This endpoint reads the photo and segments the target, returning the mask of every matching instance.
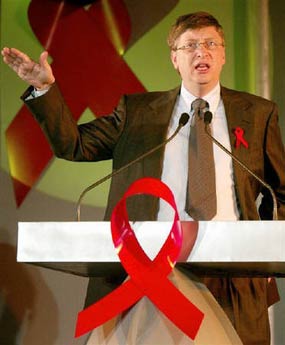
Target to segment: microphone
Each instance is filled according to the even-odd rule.
[[[233,159],[235,161],[248,173],[261,183],[264,187],[268,189],[271,195],[273,202],[273,220],[278,220],[277,207],[277,200],[274,192],[271,186],[268,184],[252,171],[241,161],[231,152],[228,150],[218,141],[210,134],[209,130],[209,126],[212,120],[212,114],[209,110],[204,113],[204,118],[205,130],[206,134],[211,138],[211,140]]]
[[[122,172],[134,164],[140,161],[151,154],[167,144],[169,142],[177,135],[181,128],[185,126],[187,123],[189,119],[189,115],[186,113],[182,113],[179,120],[179,123],[176,129],[172,135],[164,141],[158,145],[141,155],[127,164],[116,170],[114,170],[109,174],[94,183],[83,190],[77,202],[76,212],[77,218],[75,220],[80,221],[81,202],[86,193],[93,189],[107,180],[118,174]]]

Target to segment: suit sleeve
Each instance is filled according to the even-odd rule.
[[[59,158],[74,161],[96,161],[109,159],[113,159],[113,151],[118,140],[123,130],[125,123],[125,107],[123,99],[113,113],[107,116],[103,116],[85,124],[77,125],[56,84],[55,83],[45,95],[29,100],[25,100],[26,93],[21,97],[32,113],[34,117],[39,124],[48,140],[55,155]]]
[[[264,146],[265,148],[264,173],[265,181],[272,187],[277,199],[278,215],[279,220],[285,220],[285,154],[281,136],[280,128],[278,124],[278,112],[277,107],[274,103],[273,108],[268,120],[266,133]],[[273,207],[271,195],[268,190],[263,190],[263,198],[259,210],[261,219],[272,219],[272,211]]]

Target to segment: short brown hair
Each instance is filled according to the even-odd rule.
[[[197,29],[205,27],[214,26],[224,42],[224,34],[223,29],[217,19],[210,14],[206,12],[195,12],[178,17],[176,21],[170,30],[168,37],[167,42],[171,50],[176,49],[175,45],[176,41],[180,36],[182,34],[189,29]]]

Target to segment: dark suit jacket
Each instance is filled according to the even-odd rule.
[[[101,117],[87,124],[77,127],[55,84],[46,95],[27,102],[27,104],[42,127],[57,157],[75,161],[96,161],[108,159],[113,159],[113,169],[118,169],[148,150],[161,143],[166,137],[169,123],[174,105],[180,88],[164,92],[154,92],[124,96],[113,113],[107,116]],[[285,219],[285,155],[278,122],[277,108],[274,103],[259,97],[243,92],[239,92],[222,87],[221,91],[226,113],[232,151],[241,161],[273,188],[278,200],[278,211],[279,219]],[[261,219],[272,219],[272,200],[267,190],[254,178],[234,163],[234,176],[238,203],[241,213],[241,219],[248,220],[256,220],[259,216],[254,202],[261,191],[264,196],[259,210]],[[164,148],[160,150],[116,176],[112,179],[105,219],[110,219],[112,209],[131,183],[142,176],[161,178]],[[130,219],[137,220],[155,220],[158,208],[158,200],[145,196],[140,196],[133,199],[128,208]],[[249,145],[247,150],[243,145],[235,149],[235,139],[234,130],[238,126],[244,130],[244,136]]]

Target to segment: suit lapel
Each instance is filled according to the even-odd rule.
[[[247,166],[250,167],[252,163],[251,160],[251,147],[253,147],[254,125],[252,121],[253,117],[251,115],[251,103],[240,96],[239,93],[222,87],[221,92],[225,110],[232,152],[239,160]],[[233,161],[234,176],[236,181],[235,186],[241,209],[243,216],[245,213],[245,202],[244,197],[246,194],[244,188],[245,184],[244,182],[247,173],[245,173],[243,168],[237,163]],[[237,137],[236,139],[235,131],[238,127],[242,129],[244,138],[248,144],[248,148],[241,144],[238,148],[236,145]]]
[[[157,122],[161,124],[163,128],[167,131],[168,127],[171,117],[176,100],[177,97],[180,91],[180,87],[178,87],[174,89],[160,94],[160,96],[150,103],[149,106]]]
[[[222,88],[222,97],[225,109],[231,146],[233,154],[237,156],[242,162],[250,164],[250,159],[251,143],[253,143],[254,129],[254,124],[252,121],[253,117],[250,116],[251,112],[251,104],[249,101],[245,100],[239,96],[239,94],[231,90],[225,89],[227,88]],[[237,138],[235,132],[237,128],[241,129],[243,132],[243,137],[248,144],[248,149],[242,144],[238,147],[236,147]]]
[[[157,98],[149,104],[149,111],[147,112],[149,127],[147,137],[144,139],[152,141],[146,143],[145,147],[154,147],[166,140],[167,136],[168,129],[176,99],[181,87],[177,88],[160,94],[158,98]],[[149,156],[149,159],[144,160],[144,176],[152,176],[157,178],[161,178],[163,162],[165,147],[163,147],[154,153]]]

